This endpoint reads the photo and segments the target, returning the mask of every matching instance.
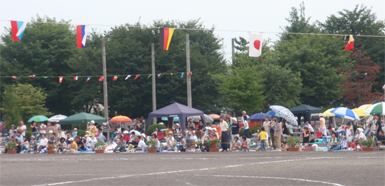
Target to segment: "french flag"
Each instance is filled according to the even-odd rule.
[[[82,49],[80,48],[85,48],[86,42],[87,37],[88,27],[87,25],[78,25],[77,28],[77,35],[76,33],[77,41],[77,48]]]
[[[12,37],[13,41],[19,41],[21,40],[25,29],[27,24],[27,22],[19,21],[11,21],[11,23]]]

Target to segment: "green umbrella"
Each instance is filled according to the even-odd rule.
[[[45,116],[41,115],[37,115],[32,117],[27,121],[30,122],[41,122],[46,121],[49,119]]]
[[[86,123],[92,121],[92,120],[96,122],[94,123],[100,123],[107,122],[107,119],[103,117],[96,115],[88,113],[82,112],[83,113],[76,114],[68,117],[59,121],[60,124],[75,124]]]
[[[365,114],[378,114],[385,115],[385,102],[380,102],[378,103],[373,105],[368,108],[365,112]]]

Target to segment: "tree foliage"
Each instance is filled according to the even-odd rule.
[[[380,92],[373,90],[373,86],[378,82],[375,82],[376,76],[382,70],[381,66],[373,62],[367,55],[362,46],[360,49],[356,49],[353,54],[350,58],[354,63],[354,67],[349,69],[342,69],[340,68],[338,69],[344,71],[346,77],[344,82],[341,86],[343,90],[342,94],[347,106],[352,107],[357,107],[364,104],[371,103],[375,103],[382,100],[382,95]]]
[[[18,124],[21,120],[25,121],[35,115],[45,115],[47,116],[52,114],[48,110],[45,106],[46,95],[40,90],[36,88],[29,84],[20,84],[16,85],[10,85],[6,87],[2,95],[3,99],[2,106],[1,110],[4,115],[4,119],[10,123],[8,124]]]

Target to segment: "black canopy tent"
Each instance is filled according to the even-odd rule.
[[[205,125],[204,115],[203,111],[198,110],[175,102],[175,103],[169,105],[150,113],[147,120],[146,125],[146,130],[148,130],[148,128],[153,117],[168,117],[170,118],[173,117],[179,117],[180,124],[182,128],[183,132],[185,129],[186,121],[186,117],[191,116],[201,116],[202,120]]]
[[[305,121],[311,121],[311,114],[314,113],[323,113],[323,109],[319,108],[304,104],[303,104],[289,110],[294,114],[294,115],[298,117],[298,125],[301,126],[301,116],[303,116],[305,117]]]

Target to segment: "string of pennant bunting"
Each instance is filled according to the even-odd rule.
[[[264,32],[259,32],[259,34],[253,34],[249,32],[250,36],[249,45],[249,57],[258,57],[261,55],[263,38],[262,37]],[[169,48],[173,34],[175,29],[182,29],[180,28],[168,28],[150,27],[152,28],[159,29],[159,47],[162,49],[167,51]],[[86,44],[87,36],[89,28],[89,25],[76,25],[76,32],[77,48],[81,49],[85,48]],[[349,36],[349,40],[346,45],[345,50],[350,51],[354,51],[354,37],[378,37],[373,35],[356,35],[332,34],[307,33],[281,33],[284,34],[297,34],[320,35],[344,36],[345,40]],[[26,24],[29,22],[15,21],[11,20],[11,25],[12,35],[13,41],[20,41],[26,28]],[[206,30],[204,29],[192,29],[195,30]],[[49,23],[47,22],[38,22],[41,23]],[[377,36],[380,37],[385,37],[385,36]],[[138,27],[137,25],[133,27]],[[145,28],[150,28],[149,26]],[[64,23],[67,24],[69,23]]]
[[[87,77],[86,81],[84,82],[89,82],[92,76],[43,76],[30,75],[28,76],[0,76],[0,78],[10,78],[14,79],[21,78],[29,78],[33,79],[37,78],[41,78],[45,79],[50,78],[59,78],[59,83],[61,84],[64,78],[72,78],[76,81],[80,80],[79,79],[79,77]],[[124,80],[127,80],[134,75],[108,75],[110,76],[106,76],[106,78],[109,77],[113,77],[112,79],[113,81],[117,81],[119,77],[125,77]],[[179,72],[175,73],[160,73],[156,75],[159,79],[162,75],[171,75],[171,76],[180,74],[180,78],[183,78],[185,73],[186,72]],[[151,77],[153,75],[151,74],[136,74],[134,78],[134,80],[135,80],[142,76],[147,76],[147,79]],[[187,78],[189,78],[194,74],[192,72],[187,72]],[[98,81],[102,81],[104,80],[105,76],[96,76],[99,77],[98,80]]]

